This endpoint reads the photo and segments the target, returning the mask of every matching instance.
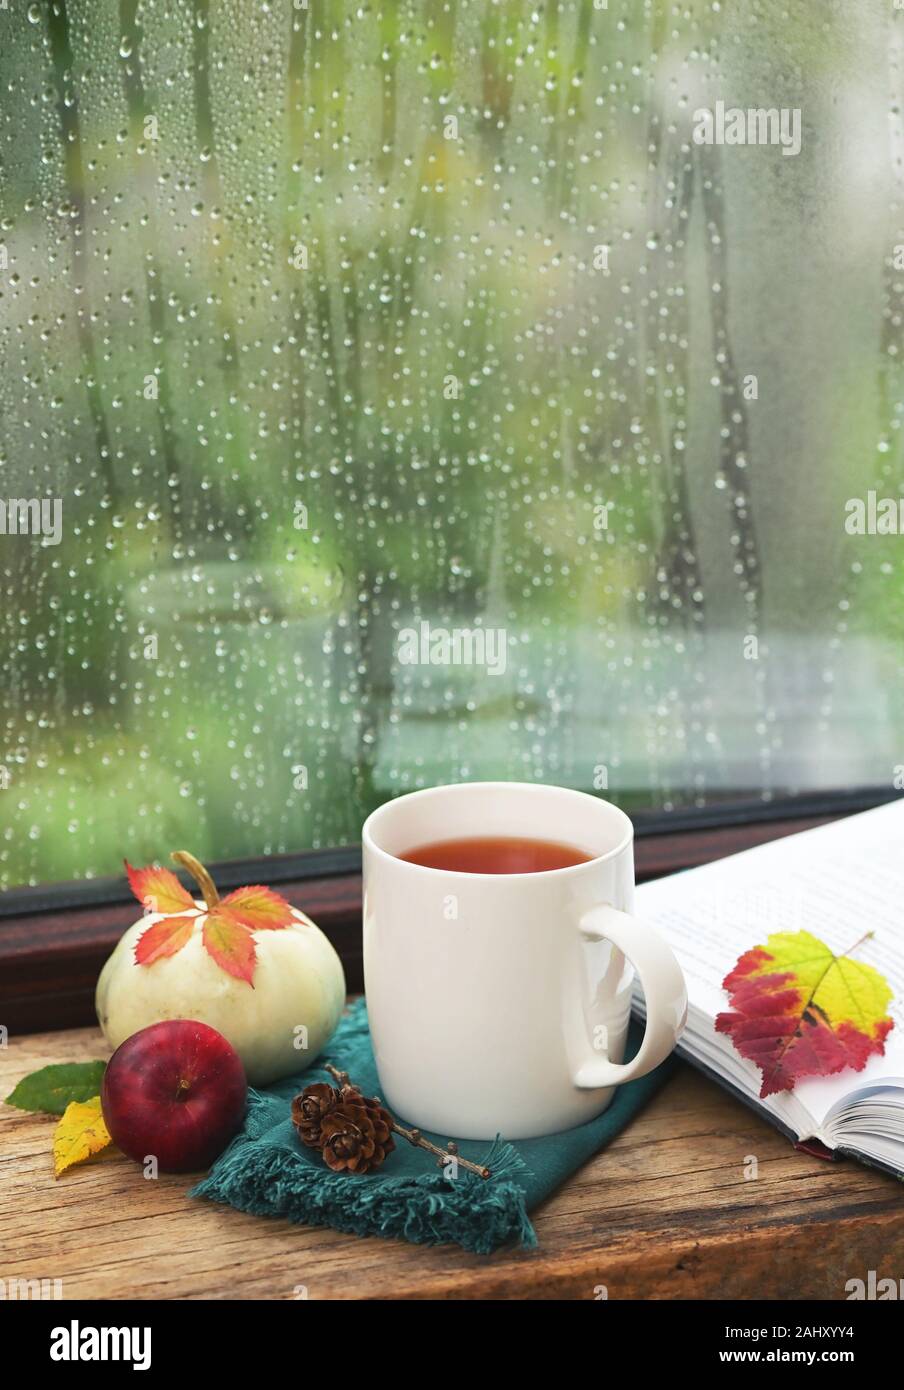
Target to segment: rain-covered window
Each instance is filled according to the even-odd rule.
[[[352,841],[373,804],[417,785],[472,778],[545,779],[607,794],[628,808],[694,806],[904,778],[904,520],[900,514],[904,283],[904,14],[896,0],[721,0],[372,0],[3,0],[0,4],[0,548],[3,705],[0,753],[0,880],[7,885],[110,873],[183,844],[209,860]]]

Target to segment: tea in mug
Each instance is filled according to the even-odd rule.
[[[433,841],[401,853],[396,857],[408,863],[446,871],[482,874],[516,874],[542,872],[569,867],[590,861],[594,856],[565,843],[550,840],[511,836],[480,836]]]

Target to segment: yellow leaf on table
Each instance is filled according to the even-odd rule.
[[[59,1177],[69,1167],[85,1161],[103,1150],[112,1142],[102,1116],[100,1096],[82,1103],[74,1101],[68,1105],[54,1132],[53,1147],[55,1176]]]

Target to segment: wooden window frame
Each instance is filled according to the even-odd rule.
[[[0,1022],[12,1034],[57,1030],[95,1023],[94,992],[98,973],[122,932],[135,920],[138,912],[124,879],[107,879],[11,890],[0,897]],[[723,804],[695,812],[635,813],[635,862],[638,883],[708,862],[897,798],[892,792],[867,787],[842,794],[797,797],[766,804]],[[349,991],[363,989],[361,926],[361,858],[359,846],[331,850],[230,861],[212,867],[218,885],[225,888],[257,880],[274,885],[323,929],[343,960]]]

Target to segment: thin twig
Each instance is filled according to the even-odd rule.
[[[390,1114],[390,1122],[392,1130],[413,1145],[421,1148],[437,1156],[440,1161],[438,1166],[444,1166],[445,1160],[452,1155],[458,1165],[465,1168],[485,1180],[490,1178],[491,1170],[487,1167],[476,1164],[460,1156],[458,1152],[458,1145],[449,1140],[445,1150],[425,1139],[419,1130],[414,1128],[409,1129],[402,1126]],[[349,1074],[336,1068],[328,1062],[325,1068],[341,1088],[346,1087],[357,1090],[350,1081]],[[374,1097],[375,1102],[382,1105],[382,1101],[378,1097]]]

